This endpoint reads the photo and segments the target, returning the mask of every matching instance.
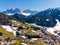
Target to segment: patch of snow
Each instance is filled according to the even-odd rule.
[[[47,31],[50,32],[50,33],[58,36],[55,32],[54,34],[55,29],[50,27],[51,28],[47,28]]]
[[[15,15],[13,14],[6,14],[9,15]]]
[[[20,36],[25,39],[27,37],[24,36]]]
[[[32,32],[37,32],[33,30],[32,30]]]
[[[18,36],[16,35],[17,33],[17,31],[13,31],[14,36]]]
[[[10,26],[6,25],[8,26],[2,25],[3,29],[4,28],[9,32],[13,32],[13,31]]]
[[[18,28],[16,27],[10,27],[14,30],[16,30]]]
[[[28,45],[25,43],[20,43],[23,45]]]
[[[50,19],[46,19],[46,21],[50,21]]]
[[[55,35],[60,37],[58,34],[54,33],[54,31],[60,31],[60,24],[59,20],[56,19],[57,23],[56,26],[47,28],[47,31]]]
[[[27,39],[28,37],[24,35],[20,37],[23,37],[21,38]]]
[[[28,13],[21,12],[21,14],[22,14],[26,16],[28,16],[32,14]]]
[[[36,41],[38,39],[36,38],[32,38],[31,41]]]
[[[2,25],[2,27],[6,29],[8,32],[12,32],[14,35],[15,37],[16,35],[16,30],[17,28],[9,26],[10,25]]]
[[[3,42],[0,44],[3,45],[5,43]]]

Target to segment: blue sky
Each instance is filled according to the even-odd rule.
[[[41,11],[46,9],[49,8],[53,8],[60,7],[60,0],[0,0],[0,11],[1,11],[5,10],[9,8],[18,8],[24,10],[26,9],[35,10]]]

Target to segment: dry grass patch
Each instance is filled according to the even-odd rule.
[[[22,45],[19,41],[15,40],[17,41],[13,44],[10,45]]]
[[[11,37],[9,38],[14,39],[15,38],[13,34],[13,33],[6,31],[6,29],[3,29],[0,24],[0,32],[2,33],[8,37]]]

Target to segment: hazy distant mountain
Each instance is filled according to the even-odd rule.
[[[56,25],[56,20],[57,18],[60,22],[60,8],[53,8],[51,9],[52,8],[45,10],[41,12],[40,12],[37,14],[28,18],[27,18],[26,22],[31,23],[37,23],[35,24],[48,27],[52,27]]]
[[[16,8],[17,9],[10,8],[12,9],[6,9],[8,10],[1,12],[8,15],[13,15],[17,13],[17,14],[21,14],[26,16],[33,15],[37,14],[39,12],[35,11],[32,11],[28,9],[26,10],[21,11],[23,10]]]
[[[4,14],[12,16],[14,18],[19,21],[24,22],[25,22],[26,18],[29,17],[31,16],[29,15],[34,15],[38,13],[37,11],[32,11],[28,9],[26,10],[21,11],[23,10],[16,8],[15,9],[11,8],[12,9],[6,9],[8,10],[1,12]]]
[[[29,13],[32,15],[34,15],[38,13],[38,11],[32,11],[28,9],[26,10],[25,10],[22,12]]]

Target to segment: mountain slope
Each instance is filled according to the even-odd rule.
[[[15,14],[13,15],[12,16],[12,17],[21,22],[25,22],[26,18],[27,17],[21,14]]]
[[[22,12],[29,13],[32,15],[34,15],[38,13],[38,11],[32,11],[28,9],[27,9]]]
[[[0,24],[7,24],[11,23],[10,20],[15,20],[15,18],[14,18],[11,16],[10,16],[0,13]]]
[[[27,18],[26,22],[30,23],[34,23],[41,26],[52,27],[56,25],[56,20],[57,18],[60,22],[60,10],[57,8],[53,9],[52,7],[52,9],[48,9],[38,13],[38,14],[35,15],[28,18]]]

